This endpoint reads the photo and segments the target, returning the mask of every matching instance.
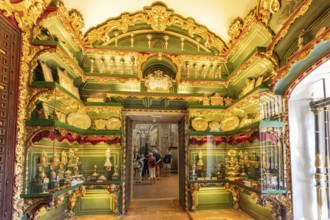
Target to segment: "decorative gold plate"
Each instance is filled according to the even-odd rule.
[[[238,117],[236,116],[231,116],[224,118],[221,122],[221,129],[224,131],[232,130],[236,129],[239,125],[239,121],[240,122]]]
[[[71,112],[67,117],[67,122],[68,124],[81,129],[88,129],[91,125],[91,118],[85,113]]]
[[[239,126],[240,128],[248,125],[252,123],[252,119],[245,118],[244,117],[241,121]]]
[[[96,130],[104,130],[106,126],[106,120],[100,119],[98,120],[96,120],[94,121]]]
[[[197,117],[193,119],[191,123],[192,126],[194,130],[199,131],[205,131],[208,127],[208,123],[206,119],[202,117]]]
[[[121,120],[119,118],[111,117],[113,118],[108,119],[106,123],[106,126],[108,130],[120,130],[121,126]]]
[[[219,131],[220,129],[220,123],[217,121],[213,121],[209,123],[210,132],[211,131]]]

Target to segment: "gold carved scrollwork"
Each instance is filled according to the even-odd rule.
[[[30,68],[30,62],[34,56],[38,49],[37,47],[32,47],[30,43],[31,31],[31,26],[42,12],[46,6],[50,1],[46,1],[36,1],[32,3],[34,1],[24,1],[21,3],[27,3],[26,7],[28,8],[32,7],[31,4],[33,5],[33,10],[37,10],[39,14],[33,13],[29,14],[35,17],[30,16],[23,18],[24,22],[18,21],[22,27],[22,33],[21,37],[22,47],[22,55],[20,64],[19,93],[18,102],[17,135],[17,142],[15,150],[16,154],[15,173],[15,178],[14,183],[15,187],[13,199],[13,210],[14,208],[12,219],[21,219],[23,215],[22,204],[23,202],[20,196],[23,191],[23,179],[24,155],[24,141],[26,140],[25,125],[25,120],[27,117],[27,110],[26,108],[29,95],[28,94],[28,88],[27,90],[29,72]],[[19,8],[15,8],[14,14],[18,17]],[[6,4],[7,1],[2,1],[0,4]],[[24,13],[29,11],[27,8],[22,16],[26,16]],[[30,19],[30,22],[26,21],[26,19]]]
[[[82,34],[81,30],[85,25],[84,20],[82,15],[78,10],[74,9],[73,9],[68,12],[70,23],[73,29],[78,33],[79,33],[79,35],[82,39]]]
[[[259,0],[258,2],[257,13],[260,19],[266,24],[268,24],[270,20],[272,14],[276,13],[280,8],[281,7],[280,0]]]
[[[265,195],[267,196],[262,196],[261,201],[261,205],[264,206],[268,205],[268,204],[272,206],[272,213],[273,219],[282,219],[282,216],[284,216],[285,211],[290,205],[290,199],[286,198],[285,199],[285,195]]]
[[[0,1],[0,8],[5,11],[4,15],[7,16],[13,16],[18,23],[19,27],[23,30],[32,30],[33,25],[35,25],[38,18],[45,8],[51,1],[52,0],[24,0],[20,2],[15,4],[10,2],[10,0],[4,0]]]
[[[239,189],[235,186],[228,183],[226,183],[225,186],[225,188],[227,191],[232,193],[233,203],[233,208],[235,209],[239,209]]]
[[[108,189],[109,193],[112,195],[114,203],[113,210],[114,213],[118,213],[119,211],[119,205],[118,207],[119,203],[119,199],[120,185],[111,184],[109,188]]]
[[[244,23],[243,23],[242,19],[238,17],[238,18],[235,19],[230,26],[228,31],[228,35],[230,36],[232,40],[236,39],[240,34]]]
[[[63,201],[63,196],[57,196],[59,197],[48,199],[50,198],[44,199],[46,198],[28,198],[24,199],[23,210],[26,216],[26,219],[29,220],[33,220],[40,219],[40,215],[39,217],[38,214],[43,207],[48,211],[57,208]]]
[[[72,193],[72,194],[68,196],[68,214],[67,214],[69,218],[73,218],[75,216],[75,212],[74,214],[73,210],[76,204],[77,198],[77,193],[76,192]]]
[[[147,9],[146,11],[148,15],[146,23],[151,24],[151,27],[156,31],[163,31],[166,29],[169,19],[170,16],[173,12],[169,10],[165,7],[161,5],[154,5],[156,6],[152,6],[151,9]]]
[[[73,192],[73,193],[68,196],[68,215],[67,213],[68,218],[72,218],[75,216],[75,212],[74,214],[73,210],[76,204],[78,197],[82,197],[85,196],[85,192],[86,192],[85,186],[80,186],[80,187]]]
[[[274,38],[272,43],[270,44],[269,48],[269,52],[272,53],[276,44],[283,38],[286,36],[291,25],[297,18],[305,14],[313,0],[305,0],[302,4],[297,10],[297,13],[292,13],[292,14],[288,21],[285,25],[277,34]],[[266,0],[257,0],[261,2],[258,3],[259,6],[261,4],[259,3]],[[270,1],[268,0],[267,0],[265,1]]]
[[[208,29],[203,26],[196,24],[194,20],[190,18],[183,18],[173,13],[173,11],[168,9],[165,5],[157,3],[149,7],[144,8],[144,12],[141,12],[133,14],[126,14],[122,15],[119,19],[110,20],[98,27],[93,29],[86,34],[83,40],[87,46],[92,46],[95,41],[102,39],[109,42],[109,32],[117,29],[123,33],[127,33],[129,26],[134,26],[135,24],[144,22],[151,25],[152,29],[156,31],[164,31],[167,27],[175,24],[181,27],[182,29],[187,31],[190,37],[199,37],[203,38],[205,47],[209,48],[213,47],[217,49],[218,51],[223,52],[227,51],[227,47],[223,40],[212,33]]]
[[[195,182],[196,183],[192,183],[190,184],[191,198],[191,210],[194,211],[196,210],[197,202],[197,194],[200,188],[200,187],[199,183]]]

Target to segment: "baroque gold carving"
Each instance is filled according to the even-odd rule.
[[[149,24],[151,24],[152,29],[156,31],[163,31],[166,29],[167,25],[167,21],[168,21],[170,16],[173,12],[165,7],[161,5],[155,5],[150,8],[145,10],[148,16],[146,22]]]
[[[232,40],[234,40],[240,35],[241,31],[242,28],[244,23],[243,23],[242,19],[238,17],[238,18],[235,19],[230,26],[228,31],[228,35],[230,36]]]
[[[77,10],[75,9],[73,9],[68,12],[70,23],[72,27],[75,31],[79,33],[80,36],[82,36],[82,34],[81,29],[85,26],[83,17],[81,13]]]
[[[181,27],[182,29],[187,31],[190,37],[199,36],[205,41],[204,45],[208,48],[214,47],[222,53],[223,52],[227,51],[227,47],[222,39],[218,37],[212,33],[205,27],[195,23],[193,19],[189,18],[187,19],[175,14],[163,4],[156,3],[150,6],[152,7],[145,7],[144,12],[140,12],[132,14],[123,14],[120,18],[116,19],[109,20],[102,25],[98,27],[93,29],[87,33],[83,40],[87,46],[91,46],[96,40],[103,39],[106,41],[109,40],[108,33],[114,30],[118,30],[125,34],[128,30],[129,26],[134,26],[135,24],[144,22],[152,26],[153,30],[158,31],[164,31],[167,27],[175,24]]]
[[[119,211],[119,199],[120,185],[111,184],[108,190],[110,194],[113,198],[114,203],[113,207],[113,211],[114,213],[118,213]]]
[[[302,5],[296,10],[299,12],[295,13],[292,13],[292,14],[288,20],[284,25],[283,27],[276,35],[273,39],[272,43],[269,46],[268,54],[269,53],[273,53],[274,48],[277,43],[286,36],[290,27],[295,20],[301,16],[305,14],[313,0],[307,0],[302,3]],[[260,0],[262,1],[264,0]]]
[[[232,193],[233,201],[233,208],[235,209],[239,209],[239,192],[238,188],[234,185],[232,185],[228,183],[226,183],[225,186],[225,188],[227,191]]]
[[[196,210],[197,202],[197,195],[200,188],[200,186],[198,182],[195,182],[190,184],[191,198],[191,210],[194,211]]]
[[[288,74],[293,65],[302,60],[306,59],[312,52],[314,48],[322,42],[330,40],[330,28],[325,29],[322,34],[319,34],[319,36],[311,41],[303,48],[306,48],[292,58],[283,68],[281,68],[276,77],[273,81],[271,87],[275,86],[278,82]],[[297,78],[295,82],[294,83],[298,84],[300,81],[304,79],[304,77],[302,78]],[[290,87],[290,91],[287,91],[288,94],[290,94],[292,90]],[[306,74],[306,71],[305,73],[302,74]]]
[[[280,8],[281,7],[280,2],[279,0],[259,0],[257,6],[257,13],[260,19],[266,24],[268,24],[270,20],[272,14],[276,13]]]
[[[51,1],[52,0],[24,0],[18,3],[14,4],[9,1],[11,0],[4,0],[0,1],[0,8],[5,11],[4,15],[7,16],[12,16],[15,18],[18,23],[19,27],[24,30],[28,30],[25,28],[31,28],[35,25],[38,18],[45,8]]]
[[[261,195],[261,199],[260,201],[261,205],[265,206],[268,205],[268,204],[272,206],[272,213],[273,219],[282,219],[282,212],[283,208],[285,210],[290,209],[291,205],[290,206],[291,202],[290,203],[291,198],[286,197],[286,195],[280,195],[276,194],[278,195]]]

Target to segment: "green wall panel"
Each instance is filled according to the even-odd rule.
[[[106,189],[92,189],[86,191],[86,195],[84,197],[80,197],[77,202],[75,209],[76,216],[77,215],[87,215],[108,214],[114,214],[113,209],[114,205],[114,201],[112,197]]]
[[[226,191],[225,189],[217,187],[202,187],[197,194],[197,209],[210,209],[227,208],[231,208],[232,206],[232,197],[231,193]]]

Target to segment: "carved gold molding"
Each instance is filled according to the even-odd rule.
[[[198,199],[197,198],[200,187],[199,183],[197,182],[195,182],[190,184],[191,198],[191,210],[194,211],[195,211],[197,207],[196,206],[198,205],[197,202]]]
[[[137,12],[133,14],[123,14],[120,18],[114,19],[109,20],[102,25],[87,32],[83,40],[87,46],[91,47],[93,43],[97,40],[102,39],[106,40],[109,36],[108,37],[108,33],[114,30],[118,30],[124,33],[128,32],[129,26],[134,26],[138,23],[144,22],[151,25],[152,29],[155,31],[163,31],[169,26],[174,24],[180,26],[184,30],[188,32],[189,36],[193,38],[197,36],[201,37],[205,41],[204,45],[208,48],[214,47],[218,49],[222,53],[226,51],[227,49],[226,45],[223,40],[212,33],[206,28],[198,24],[191,18],[183,18],[173,12],[173,10],[169,9],[164,5],[159,3],[155,3],[149,7],[145,7],[143,12]]]
[[[235,209],[239,209],[239,200],[240,202],[239,190],[237,186],[229,184],[230,183],[226,183],[225,186],[226,191],[230,192],[232,193],[233,203],[233,208]]]
[[[280,8],[281,7],[280,0],[258,0],[257,7],[257,15],[261,21],[262,21],[266,24],[268,24],[271,18],[271,15],[277,12]]]
[[[44,18],[38,21],[39,24],[49,20],[54,17],[58,17],[65,25],[64,26],[68,32],[72,35],[73,39],[81,45],[82,45],[82,41],[81,40],[83,36],[82,35],[81,28],[85,27],[84,20],[82,16],[82,15],[78,10],[74,9],[68,11],[64,5],[61,1],[57,1],[56,5],[57,9],[57,10],[51,12]]]
[[[277,83],[289,73],[293,65],[294,65],[300,61],[305,60],[313,51],[316,46],[325,41],[329,41],[330,39],[330,28],[326,28],[328,29],[323,29],[321,33],[317,33],[319,34],[310,42],[306,45],[297,53],[292,57],[286,65],[279,70],[278,71],[277,75],[270,86],[273,90]],[[311,72],[311,70],[315,69],[317,67],[314,63],[314,65],[312,65],[312,69],[308,69],[307,71],[303,72],[301,76],[297,77],[295,81],[293,81],[285,93],[286,93],[289,97],[294,87],[302,80]],[[326,58],[322,58],[322,60],[328,59]]]
[[[273,39],[272,43],[269,46],[268,53],[273,53],[274,48],[277,43],[286,36],[290,27],[296,19],[305,14],[313,1],[314,0],[305,0],[299,7],[289,18],[284,24],[280,31],[277,33]]]
[[[36,23],[36,22],[40,15],[44,10],[47,5],[52,1],[50,0],[24,0],[18,3],[11,3],[10,0],[3,0],[1,1],[0,2],[0,9],[4,10],[4,15],[7,16],[12,16],[17,22],[19,27],[23,30],[32,30],[32,28]]]
[[[231,82],[235,81],[242,72],[246,70],[254,63],[256,59],[261,59],[269,61],[271,64],[272,65],[270,69],[273,70],[277,70],[278,68],[279,62],[277,56],[273,54],[271,55],[264,52],[257,52],[251,57],[242,65],[233,73],[227,78],[226,83],[227,88],[229,86],[227,85]]]
[[[273,220],[274,219],[282,219],[282,209],[289,210],[291,209],[291,201],[290,203],[291,198],[286,195],[281,195],[277,194],[273,195],[265,195],[263,194],[262,193],[260,202],[262,206],[271,205],[272,209]],[[286,216],[289,217],[289,215]]]

